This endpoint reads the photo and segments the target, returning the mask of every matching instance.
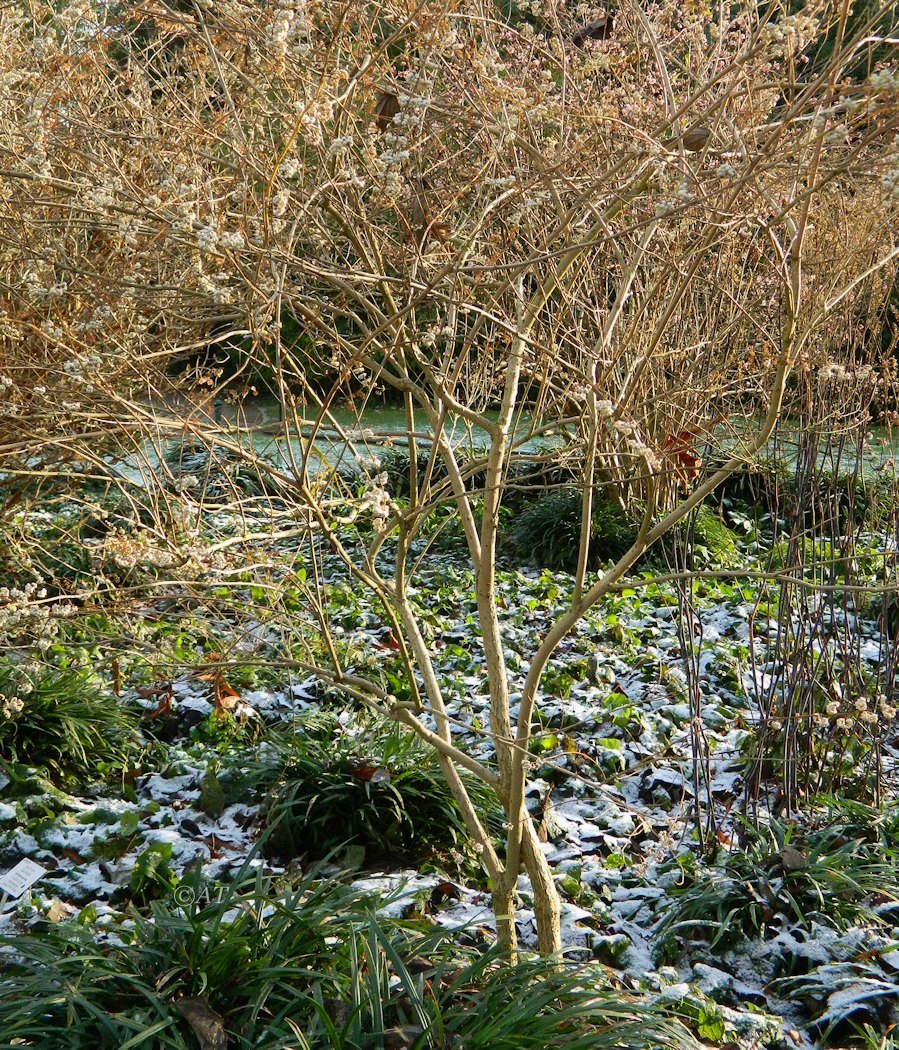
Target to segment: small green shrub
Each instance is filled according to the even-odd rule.
[[[177,490],[189,486],[194,498],[208,500],[227,500],[242,496],[259,497],[278,497],[281,488],[276,479],[254,464],[245,460],[232,449],[197,439],[186,439],[170,443],[164,451],[165,462],[175,479],[169,486]]]
[[[890,518],[896,502],[889,474],[876,475],[868,472],[836,471],[831,467],[820,465],[810,484],[800,485],[797,479],[795,466],[781,459],[767,458],[748,465],[725,480],[716,492],[716,496],[758,513],[770,512],[776,516],[801,522],[804,528],[836,517],[832,525],[842,530],[862,526],[871,529],[881,528]]]
[[[468,838],[461,816],[432,751],[409,730],[390,721],[368,717],[318,714],[300,721],[288,743],[280,749],[283,766],[265,807],[268,821],[275,826],[266,848],[270,854],[286,859],[298,856],[322,858],[341,847],[354,847],[350,855],[357,863],[398,857],[417,859],[443,856],[447,865],[462,858]],[[470,781],[468,787],[481,811],[496,827],[501,820],[496,800],[480,782]]]
[[[172,856],[172,844],[165,842],[156,842],[151,844],[138,855],[131,873],[129,884],[131,898],[134,903],[143,902],[167,894],[175,888],[176,876],[170,864]]]
[[[795,489],[795,482],[792,474],[782,462],[762,458],[736,471],[723,481],[716,491],[715,496],[752,510],[765,510],[784,505]]]
[[[735,558],[739,550],[738,537],[710,507],[703,505],[698,508],[693,525],[694,535],[694,544],[698,547],[702,547],[716,564],[727,564]]]
[[[381,470],[388,475],[388,488],[395,497],[405,498],[409,497],[412,465],[408,450],[404,447],[378,448],[378,457],[381,463]],[[459,465],[465,484],[466,490],[471,493],[483,492],[486,479],[486,471],[482,460],[478,462],[475,453],[458,450]],[[449,477],[443,460],[438,459],[429,473],[431,487],[442,486],[448,496],[451,490],[446,482]],[[430,448],[422,445],[417,454],[417,475],[418,485],[422,486],[428,478],[428,466],[430,458]]]
[[[885,895],[899,901],[899,888],[895,876],[895,856],[889,851],[873,848],[860,840],[846,840],[841,826],[815,829],[800,836],[792,826],[772,821],[768,827],[752,836],[745,848],[724,855],[721,863],[712,866],[698,865],[687,874],[682,885],[670,892],[678,899],[659,928],[660,936],[683,931],[710,938],[712,948],[726,949],[746,937],[762,936],[783,918],[807,928],[813,922],[840,930],[861,920],[884,922],[872,908],[872,899]]]
[[[91,674],[70,670],[26,674],[18,665],[0,664],[0,759],[48,769],[59,775],[95,773],[103,765],[117,765],[124,762],[132,744],[137,722],[137,715],[103,690]]]
[[[381,462],[381,469],[388,478],[388,487],[395,498],[409,499],[412,464],[408,449],[396,446],[392,448],[379,448],[377,455]],[[418,468],[417,472],[419,485],[423,482],[428,460],[428,449],[418,449]],[[446,476],[446,471],[441,462],[432,474],[432,482],[442,481]]]
[[[564,487],[542,495],[514,516],[507,530],[507,548],[511,556],[519,561],[569,572],[576,568],[579,549],[582,512],[582,495],[576,488]],[[631,545],[636,536],[636,528],[619,506],[599,495],[594,504],[591,535],[590,568],[595,568],[603,562],[620,557]]]

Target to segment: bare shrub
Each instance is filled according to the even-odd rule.
[[[23,479],[73,460],[109,477],[108,451],[132,453],[132,475],[112,472],[115,484],[132,493],[152,486],[146,520],[110,558],[163,571],[139,584],[208,594],[272,571],[272,588],[303,593],[303,611],[281,604],[284,622],[307,619],[305,666],[431,742],[491,880],[501,942],[515,951],[514,896],[521,862],[534,887],[540,949],[559,949],[559,899],[524,797],[531,723],[548,659],[585,613],[626,575],[640,557],[768,442],[782,416],[804,400],[822,368],[879,367],[877,331],[894,274],[896,72],[888,66],[845,80],[885,7],[847,34],[845,6],[708,12],[692,5],[623,3],[608,34],[572,41],[581,24],[566,4],[530,22],[506,23],[493,5],[459,0],[413,7],[398,3],[126,4],[101,27],[83,6],[3,12],[3,196],[4,349],[3,470]],[[519,447],[551,435],[542,455],[574,470],[583,500],[581,544],[570,603],[533,652],[521,697],[511,697],[495,585],[499,510]],[[454,506],[468,546],[490,695],[493,761],[478,761],[458,746],[412,589],[435,508]],[[348,669],[330,627],[325,559],[332,553],[380,605],[405,668],[406,697]],[[244,530],[204,551],[201,539],[212,501],[183,484],[163,457],[168,438],[200,436],[219,456],[249,464],[268,480],[261,496],[234,488],[226,503],[243,515]],[[264,380],[277,395],[284,435],[295,438],[275,463],[256,453],[239,425],[216,423],[208,402],[237,393]],[[404,405],[410,491],[403,501],[391,494],[360,416],[366,401],[389,394]],[[597,578],[589,578],[591,501],[599,484],[643,520],[634,544]],[[463,766],[495,791],[508,819],[504,853],[495,847],[457,771]],[[268,545],[290,536],[308,543],[309,572],[285,580]],[[362,472],[355,479],[319,461],[324,432]],[[837,43],[806,77],[803,51],[828,31]],[[350,397],[360,421],[348,430],[334,409]],[[841,420],[849,400],[827,394],[830,415]],[[363,549],[346,539],[348,524],[365,525]],[[455,434],[478,436],[463,458]]]

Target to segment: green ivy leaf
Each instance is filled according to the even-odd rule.
[[[710,1042],[717,1043],[721,1042],[725,1034],[725,1024],[719,1013],[712,1008],[702,1007],[699,1013],[697,1033],[700,1037]]]

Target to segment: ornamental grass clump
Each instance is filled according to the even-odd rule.
[[[645,1050],[662,1045],[686,1049],[696,1045],[685,1028],[639,997],[612,988],[600,967],[570,967],[533,960],[512,968],[499,965],[497,952],[462,947],[457,936],[411,923],[376,917],[376,908],[389,903],[312,872],[293,887],[280,890],[262,878],[229,886],[184,881],[170,898],[151,902],[147,912],[130,911],[127,923],[101,932],[91,929],[89,915],[74,923],[55,924],[40,934],[0,938],[0,1030],[12,1046],[152,1046],[162,1050],[194,1050],[195,1046],[269,1050],[375,1050],[458,1047],[467,1050],[543,1050],[550,1045],[569,1050]]]
[[[290,735],[282,736],[267,760],[271,769],[278,759],[281,763],[277,778],[264,805],[266,821],[273,829],[266,843],[266,852],[283,860],[295,859],[314,860],[337,854],[359,866],[384,861],[423,862],[453,870],[471,867],[473,859],[457,804],[443,778],[432,753],[412,732],[384,718],[347,713],[319,714],[299,719]],[[469,786],[496,830],[501,826],[501,812],[483,788],[469,780]]]
[[[669,891],[676,899],[660,927],[659,934],[679,934],[708,939],[713,950],[725,951],[746,938],[769,938],[790,927],[810,928],[815,923],[838,931],[860,922],[886,924],[891,921],[885,901],[895,910],[899,903],[899,882],[896,877],[896,854],[892,848],[874,847],[860,839],[847,839],[841,826],[814,829],[802,834],[794,826],[773,821],[758,833],[748,829],[744,846],[720,852],[715,864],[700,863],[682,868],[683,882]]]
[[[0,662],[0,760],[45,769],[57,778],[92,776],[111,766],[121,766],[135,746],[135,735],[138,723],[137,715],[114,696],[89,672],[72,670],[28,670],[8,662]]]
[[[507,529],[509,549],[516,560],[535,566],[572,572],[577,569],[581,530],[582,495],[576,488],[564,487],[540,496],[513,515]],[[599,564],[619,558],[633,542],[637,528],[620,506],[610,500],[596,497],[592,512],[590,568],[596,568]]]

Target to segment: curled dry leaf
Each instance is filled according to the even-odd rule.
[[[614,26],[613,15],[605,15],[592,20],[573,34],[572,41],[576,46],[581,47],[589,40],[604,40],[611,37]]]
[[[378,90],[376,97],[376,102],[374,114],[377,125],[381,132],[385,132],[392,122],[394,117],[400,110],[400,104],[397,95],[387,90]]]
[[[685,149],[690,152],[698,152],[702,150],[710,139],[710,132],[708,128],[702,127],[694,127],[685,132],[682,137],[682,143]]]
[[[429,903],[432,908],[437,908],[447,900],[457,900],[461,899],[461,892],[458,886],[449,881],[443,881],[436,884],[433,888],[430,896]]]
[[[401,643],[396,637],[392,629],[389,629],[374,641],[374,645],[378,648],[383,649],[387,649],[398,652],[401,648]]]
[[[55,898],[52,902],[46,914],[46,918],[51,922],[56,923],[62,922],[72,918],[77,913],[77,909],[72,905]]]
[[[350,773],[359,780],[375,784],[382,783],[389,783],[391,778],[390,771],[384,768],[362,764],[350,766],[349,769]]]
[[[226,718],[241,699],[240,695],[227,682],[221,672],[217,670],[213,679],[215,713],[217,718]]]
[[[806,859],[798,849],[791,845],[786,844],[780,854],[780,862],[784,872],[793,872],[805,869],[807,865]]]
[[[447,225],[440,219],[435,217],[431,199],[433,192],[429,183],[424,179],[417,179],[412,181],[412,194],[410,224],[418,246],[423,247],[429,238],[433,237],[445,245],[449,239],[449,231]]]
[[[186,1020],[196,1036],[202,1050],[226,1050],[229,1041],[222,1016],[212,1009],[209,1003],[203,996],[181,998],[174,1004],[176,1009]]]
[[[137,689],[137,694],[143,698],[160,697],[155,709],[143,715],[144,719],[151,720],[171,714],[173,702],[173,692],[172,683],[170,682],[148,689]]]

